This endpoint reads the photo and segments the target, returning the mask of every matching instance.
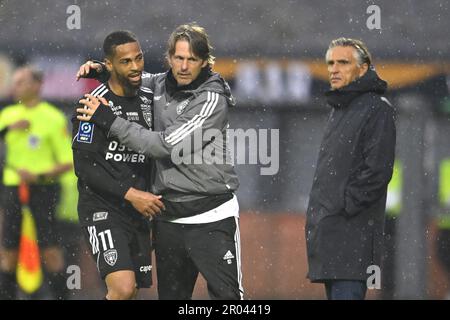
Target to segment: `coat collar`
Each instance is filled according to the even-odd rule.
[[[384,80],[380,79],[373,67],[371,67],[362,77],[357,79],[346,86],[339,89],[326,91],[326,95],[328,104],[335,108],[342,108],[346,107],[350,104],[352,100],[361,95],[367,92],[372,92],[380,94],[384,94],[387,89],[387,84]]]

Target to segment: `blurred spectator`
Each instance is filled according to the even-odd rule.
[[[42,73],[32,67],[26,66],[16,70],[13,76],[13,96],[17,104],[5,107],[0,114],[0,132],[5,141],[6,149],[6,157],[3,175],[4,190],[2,203],[4,208],[3,229],[3,244],[0,268],[0,299],[15,299],[17,290],[15,272],[18,260],[18,250],[20,235],[22,215],[22,204],[19,199],[19,186],[27,185],[29,192],[29,205],[35,221],[37,230],[38,245],[42,250],[42,259],[48,285],[55,299],[64,299],[66,294],[66,284],[63,255],[61,249],[57,244],[57,234],[55,226],[55,212],[59,197],[60,187],[57,179],[63,173],[72,169],[72,163],[70,141],[67,129],[67,122],[64,114],[48,102],[42,101],[40,95],[43,78]]]

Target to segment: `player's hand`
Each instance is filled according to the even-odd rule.
[[[81,121],[90,121],[93,115],[97,109],[100,105],[101,104],[108,105],[108,101],[103,97],[94,97],[93,95],[87,94],[86,94],[84,99],[79,100],[79,103],[84,105],[86,107],[82,108],[77,108],[76,111],[81,115],[77,115],[77,119]]]
[[[27,184],[34,183],[38,180],[38,176],[32,173],[27,170],[23,169],[18,169],[17,172],[19,174],[20,178],[21,181]]]
[[[20,120],[8,126],[8,129],[11,130],[24,130],[29,128],[30,126],[30,122],[27,120]]]
[[[87,76],[91,70],[91,69],[95,69],[99,74],[103,69],[102,65],[99,63],[95,63],[92,61],[88,61],[81,66],[80,67],[76,75],[76,81],[77,81],[81,78],[83,78]]]
[[[165,207],[161,200],[162,196],[158,196],[151,193],[138,190],[134,188],[130,188],[125,195],[125,199],[131,202],[131,203],[136,210],[146,217],[153,217],[159,213],[163,210],[165,210]]]

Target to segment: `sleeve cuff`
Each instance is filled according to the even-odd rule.
[[[97,60],[93,60],[94,63],[98,63],[102,66],[102,70],[99,72],[98,73],[95,69],[91,68],[90,71],[86,77],[86,78],[90,78],[95,79],[100,82],[105,83],[109,80],[110,74],[107,70],[105,64],[102,62]]]
[[[345,216],[350,217],[352,217],[358,214],[361,210],[361,208],[360,208],[356,205],[355,204],[349,196],[349,195],[346,194],[345,197],[345,205],[344,212]]]
[[[122,182],[117,185],[116,193],[120,198],[121,199],[125,199],[125,195],[131,187],[133,187],[132,183],[128,182]]]
[[[101,104],[94,113],[91,119],[92,122],[97,125],[107,133],[108,133],[113,123],[116,118],[116,116],[111,109],[107,106],[103,104]]]

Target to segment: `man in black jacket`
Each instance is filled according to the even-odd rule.
[[[331,90],[325,94],[332,110],[327,122],[323,140],[321,145],[307,211],[306,236],[309,268],[308,277],[311,281],[324,283],[328,299],[364,299],[367,288],[366,282],[373,267],[380,266],[387,187],[392,175],[396,136],[394,109],[383,95],[387,87],[387,83],[379,78],[372,65],[371,57],[366,47],[361,41],[344,38],[339,38],[331,42],[326,55]]]

